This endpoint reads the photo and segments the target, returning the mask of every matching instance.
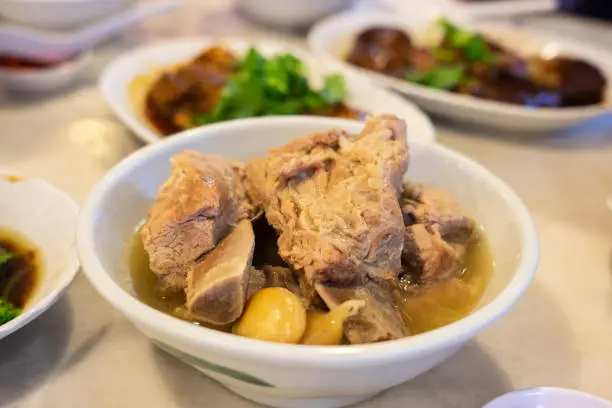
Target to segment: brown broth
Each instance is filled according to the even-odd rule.
[[[10,229],[4,228],[0,228],[0,244],[1,252],[9,252],[16,255],[4,263],[0,265],[0,296],[21,309],[25,308],[35,291],[42,275],[42,255],[38,247],[24,236]]]
[[[455,278],[434,284],[420,291],[418,295],[405,299],[401,312],[405,323],[413,334],[422,333],[454,322],[470,314],[478,305],[484,294],[494,270],[494,260],[489,246],[485,238],[481,237],[476,243],[472,244],[468,250],[466,267],[460,277]],[[157,277],[151,270],[149,266],[149,257],[143,246],[139,231],[137,231],[130,242],[127,254],[130,288],[133,294],[145,303],[158,310],[176,317],[182,318],[181,314],[176,312],[179,307],[184,305],[185,299],[184,295],[177,295],[169,296],[160,293],[157,288]],[[261,231],[261,226],[256,225],[256,231]]]

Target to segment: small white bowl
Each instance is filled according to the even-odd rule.
[[[411,162],[407,177],[447,190],[483,227],[495,257],[496,269],[479,309],[460,321],[430,332],[397,340],[374,344],[324,347],[281,344],[255,340],[196,326],[153,309],[135,297],[128,286],[125,258],[126,245],[154,200],[157,189],[169,175],[171,157],[184,149],[191,149],[243,161],[266,155],[268,150],[313,132],[337,128],[356,133],[364,126],[357,122],[338,119],[294,116],[246,119],[197,128],[139,150],[114,167],[90,192],[79,218],[77,230],[77,247],[85,274],[96,290],[156,344],[245,398],[274,407],[310,407],[327,408],[344,406],[367,398],[425,372],[448,358],[469,340],[504,315],[524,293],[535,274],[539,254],[537,234],[529,212],[509,187],[483,167],[461,155],[441,146],[410,140]]]
[[[316,24],[308,34],[308,44],[317,55],[328,60],[337,69],[343,72],[356,74],[368,79],[374,83],[394,90],[411,99],[426,111],[467,123],[476,124],[518,132],[541,132],[558,130],[581,123],[596,116],[612,112],[612,54],[595,46],[566,38],[562,36],[500,23],[462,23],[463,26],[486,33],[511,49],[530,55],[539,53],[544,49],[583,59],[598,67],[607,79],[606,99],[603,104],[580,107],[550,108],[532,108],[474,97],[430,88],[354,66],[343,60],[357,36],[361,31],[371,27],[391,27],[401,29],[418,38],[431,23],[431,16],[420,10],[409,15],[380,12],[346,12],[329,17]]]
[[[0,15],[10,21],[21,24],[48,29],[63,29],[76,27],[97,19],[122,10],[133,4],[136,0],[0,0]]]
[[[31,69],[16,69],[0,67],[0,86],[12,91],[35,92],[48,92],[60,89],[65,87],[77,80],[79,76],[92,60],[92,52],[83,52],[75,58],[47,68]]]
[[[353,0],[243,0],[236,0],[237,7],[248,15],[253,18],[260,21],[280,27],[291,28],[300,27],[304,27],[312,24],[321,18],[333,13],[341,10],[351,4]]]
[[[507,393],[497,398],[486,404],[483,408],[587,408],[612,408],[612,402],[604,400],[598,397],[585,393],[574,390],[554,387],[541,387],[535,388],[525,389]]]
[[[33,320],[55,303],[74,278],[79,268],[79,262],[76,254],[74,233],[79,209],[77,205],[67,194],[41,179],[27,179],[13,173],[0,171],[0,228],[4,227],[16,231],[35,244],[42,251],[43,265],[42,274],[29,301],[21,315],[5,324],[0,326],[0,340]],[[17,176],[18,181],[10,180],[8,176]]]

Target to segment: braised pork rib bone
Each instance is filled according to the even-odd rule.
[[[146,220],[141,231],[144,246],[149,255],[151,270],[158,275],[161,289],[171,291],[184,291],[186,273],[190,264],[203,254],[213,249],[222,238],[242,219],[250,217],[254,210],[246,198],[244,189],[241,182],[242,170],[239,166],[224,158],[214,155],[206,155],[193,151],[183,151],[171,159],[172,168],[170,176],[158,191],[155,203],[151,206]]]
[[[346,337],[351,344],[362,344],[389,340],[407,336],[409,333],[400,315],[396,309],[390,294],[385,288],[372,281],[368,280],[357,287],[340,287],[321,284],[316,284],[316,290],[330,309],[336,307],[346,301],[351,300],[360,300],[365,303],[358,313],[348,318],[344,323],[343,330]]]
[[[296,140],[281,148],[270,151],[267,158],[250,160],[246,166],[245,186],[252,201],[263,205],[269,223],[277,230],[280,256],[295,270],[303,270],[310,281],[340,285],[357,285],[367,277],[374,279],[386,279],[394,277],[401,268],[401,252],[403,245],[404,230],[402,214],[398,200],[401,189],[401,181],[408,165],[408,149],[404,122],[389,114],[368,120],[362,132],[355,137],[336,130],[318,133]]]
[[[191,318],[217,325],[224,325],[232,323],[240,317],[245,305],[253,252],[255,244],[255,238],[250,220],[246,219],[239,222],[237,226],[211,251],[203,257],[201,261],[191,264],[187,272],[186,306]]]
[[[406,225],[403,256],[406,272],[410,274],[412,280],[424,283],[443,280],[456,275],[465,264],[467,248],[477,235],[476,224],[474,220],[464,215],[459,206],[447,193],[435,188],[407,182],[401,200],[401,205]]]

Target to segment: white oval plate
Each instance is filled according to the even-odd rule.
[[[422,14],[415,13],[411,16],[399,16],[378,12],[349,12],[335,15],[323,20],[313,27],[308,37],[308,44],[314,52],[334,63],[334,68],[350,73],[367,77],[374,83],[387,87],[406,95],[427,111],[458,120],[517,131],[547,131],[561,129],[581,122],[604,113],[612,111],[612,55],[602,50],[580,43],[538,32],[500,24],[470,24],[469,27],[484,32],[513,49],[526,54],[531,54],[544,50],[557,50],[564,55],[579,57],[594,64],[603,71],[609,81],[606,105],[571,108],[530,108],[433,89],[353,66],[345,62],[343,57],[349,50],[356,36],[364,29],[375,26],[397,27],[405,30],[417,38],[431,21]]]
[[[65,193],[43,180],[24,178],[12,172],[0,171],[0,227],[9,228],[19,233],[39,247],[42,252],[43,264],[43,272],[27,305],[18,317],[0,326],[0,340],[29,323],[53,305],[75,277],[79,267],[75,246],[75,230],[79,208],[75,202]],[[8,180],[10,176],[18,177],[19,181]]]
[[[483,408],[583,408],[612,408],[612,402],[607,401],[589,394],[569,389],[550,387],[541,387],[515,391],[503,395],[486,404]]]
[[[239,55],[244,54],[251,45],[267,56],[284,52],[291,52],[307,64],[311,78],[316,84],[324,75],[334,73],[308,53],[286,45],[268,41],[250,41],[239,39],[185,38],[138,48],[121,56],[107,66],[100,80],[100,90],[111,108],[124,124],[134,132],[139,138],[148,143],[153,143],[162,139],[156,129],[150,125],[142,113],[142,107],[134,105],[143,102],[143,96],[132,102],[128,89],[133,79],[140,75],[146,75],[185,61],[196,55],[209,46],[222,43]],[[415,105],[399,96],[374,86],[363,80],[346,77],[349,94],[347,104],[370,114],[393,113],[406,121],[409,137],[429,143],[435,139],[435,131],[429,118]]]

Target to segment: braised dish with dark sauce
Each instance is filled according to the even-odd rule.
[[[475,220],[465,214],[449,195],[438,189],[404,180],[409,161],[405,122],[390,114],[368,119],[361,133],[355,136],[336,130],[315,133],[269,152],[267,157],[250,159],[245,165],[214,155],[185,150],[172,158],[170,176],[159,189],[156,198],[127,251],[133,294],[154,308],[196,324],[255,339],[296,344],[325,345],[359,344],[386,341],[420,333],[454,322],[472,312],[483,296],[494,266],[485,238]]]
[[[362,119],[364,114],[346,105],[347,90],[342,76],[330,75],[324,78],[322,88],[316,89],[311,85],[307,76],[307,68],[301,60],[289,53],[266,57],[252,47],[244,56],[237,56],[230,50],[220,45],[210,47],[191,60],[177,67],[166,68],[151,81],[149,76],[137,77],[130,86],[137,90],[145,81],[147,89],[144,98],[144,115],[160,134],[166,136],[193,127],[234,119],[257,116],[298,114],[328,116],[356,119]]]
[[[41,255],[37,247],[19,234],[11,230],[0,228],[0,325],[4,324],[17,317],[26,306],[36,287],[41,271]]]
[[[373,27],[361,32],[357,37],[346,59],[352,65],[432,88],[485,99],[530,107],[551,107],[556,108],[585,106],[602,104],[605,98],[607,81],[602,71],[588,62],[560,55],[548,59],[541,56],[524,57],[482,34],[463,29],[442,18],[436,22],[435,30],[439,35],[421,45],[405,31],[395,28]]]

